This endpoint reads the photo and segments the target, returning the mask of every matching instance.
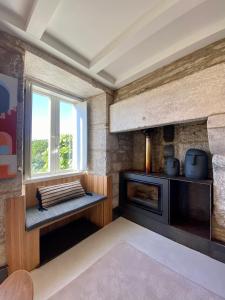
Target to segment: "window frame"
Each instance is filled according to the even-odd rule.
[[[51,88],[46,88],[46,85],[26,80],[25,93],[25,107],[24,122],[25,126],[24,135],[25,139],[24,140],[24,162],[25,166],[24,171],[25,180],[30,180],[47,177],[47,178],[83,172],[87,171],[87,102],[76,96],[66,96]],[[49,171],[44,173],[32,174],[32,153],[31,149],[32,137],[32,96],[35,92],[50,98],[50,126],[49,149]],[[73,168],[64,170],[59,168],[59,151],[60,129],[60,102],[73,103],[76,111],[76,129],[75,138],[73,142]],[[76,136],[81,134],[79,133],[80,128],[78,124],[82,118],[83,125],[82,129],[83,133],[81,141]],[[79,162],[79,157],[83,157],[82,163]],[[81,150],[83,151],[81,156]],[[76,150],[76,156],[75,153],[75,148]]]

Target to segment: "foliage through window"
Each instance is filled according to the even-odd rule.
[[[87,109],[86,102],[73,101],[64,98],[59,95],[49,93],[41,88],[36,88],[32,87],[32,116],[30,149],[31,157],[28,177],[48,175],[72,171],[80,171],[86,169],[86,159],[87,135],[86,131],[87,125]]]

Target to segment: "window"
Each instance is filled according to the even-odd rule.
[[[27,104],[25,117],[31,115],[31,120],[25,120],[27,125],[25,135],[27,139],[25,147],[26,177],[28,178],[59,174],[70,172],[86,170],[87,154],[87,103],[72,99],[52,92],[30,83],[31,84],[27,84],[29,91],[27,91]]]

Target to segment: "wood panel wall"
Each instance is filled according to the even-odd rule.
[[[25,183],[24,185],[24,189],[26,197],[26,207],[31,207],[37,205],[36,194],[37,188],[41,186],[47,186],[70,182],[75,180],[80,179],[82,185],[84,185],[84,174],[79,174],[75,175],[66,177],[51,179],[44,180],[40,180],[29,183]]]
[[[102,210],[100,214],[103,218],[98,225],[103,226],[107,225],[108,224],[112,221],[112,178],[109,176],[101,176],[93,175],[89,174],[84,176],[84,186],[87,191],[92,192],[93,192],[107,196],[107,200],[99,204],[99,210]],[[89,217],[92,222],[96,223],[96,219],[97,215],[96,212],[96,208],[93,208],[90,212]]]
[[[8,265],[8,269],[9,273],[21,269],[25,269],[29,271],[38,266],[40,261],[39,244],[39,228],[29,232],[25,231],[25,196],[21,196],[10,199],[6,202],[6,248]]]

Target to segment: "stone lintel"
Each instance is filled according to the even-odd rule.
[[[110,132],[118,132],[142,129],[146,128],[157,127],[164,125],[181,123],[207,119],[209,116],[222,113],[225,113],[225,64],[224,63],[206,69],[176,81],[172,82],[119,102],[113,104],[110,108]]]

